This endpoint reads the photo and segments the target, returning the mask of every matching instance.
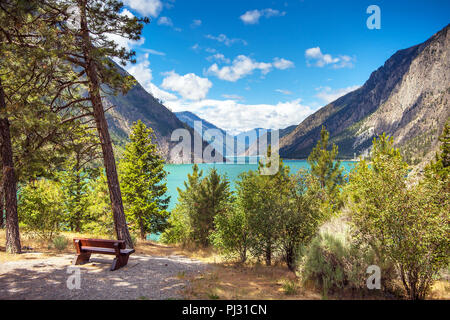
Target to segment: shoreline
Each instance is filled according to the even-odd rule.
[[[255,163],[249,163],[243,162],[245,163],[227,162],[199,162],[201,163],[196,163],[197,165],[201,164],[220,165],[245,165],[258,164],[257,162]],[[188,163],[178,163],[164,162],[164,165],[191,165],[195,164],[194,162]],[[281,158],[282,161],[307,161],[307,159],[306,158],[302,159],[288,158]],[[338,159],[338,161],[353,162],[358,162],[361,160],[357,159]],[[255,158],[259,156],[253,156],[250,158]]]

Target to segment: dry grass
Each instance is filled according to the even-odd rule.
[[[307,290],[301,287],[299,281],[296,276],[285,267],[281,266],[275,266],[269,267],[258,265],[246,265],[221,263],[213,266],[212,270],[204,274],[194,277],[190,279],[190,284],[185,291],[185,299],[230,299],[234,300],[247,299],[253,300],[254,299],[268,300],[279,299],[290,299],[294,300],[305,299],[321,299],[320,295],[311,290]],[[284,286],[286,282],[296,283],[299,289],[294,293],[287,295]]]
[[[185,299],[231,299],[235,300],[244,299],[259,299],[263,300],[280,299],[322,299],[321,294],[311,288],[302,287],[299,279],[283,265],[279,265],[268,267],[258,264],[244,264],[230,263],[225,261],[211,249],[202,249],[184,248],[177,246],[169,246],[149,241],[137,241],[136,248],[136,254],[160,256],[181,255],[208,263],[212,266],[208,271],[201,275],[191,276],[181,273],[176,277],[189,279],[189,284],[183,293]],[[73,237],[100,238],[107,238],[103,236],[64,232],[60,234],[68,239],[69,243],[66,249],[60,252],[45,242],[22,235],[22,246],[31,247],[33,250],[26,250],[20,255],[13,255],[5,253],[5,231],[0,229],[0,263],[25,259],[39,259],[53,257],[62,253],[67,254],[75,254],[72,242]],[[448,281],[443,280],[435,282],[429,299],[450,299],[450,285]],[[332,299],[342,299],[347,297],[330,297]],[[293,286],[296,290],[291,290]]]
[[[431,293],[429,297],[429,299],[442,300],[450,300],[450,285],[449,281],[441,280],[435,282],[432,288]]]

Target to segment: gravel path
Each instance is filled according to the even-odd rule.
[[[132,254],[126,266],[113,272],[109,271],[112,260],[103,255],[97,255],[93,254],[90,263],[78,266],[70,265],[75,255],[64,255],[40,260],[37,254],[36,259],[15,261],[0,263],[0,299],[47,299],[51,300],[72,299],[172,299],[182,298],[180,292],[187,284],[186,275],[200,273],[207,269],[207,264],[178,255],[174,255],[163,257]],[[67,282],[75,285],[74,276],[78,269],[80,273],[80,289],[68,289]]]

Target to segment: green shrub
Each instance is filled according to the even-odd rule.
[[[18,212],[20,221],[24,227],[25,231],[45,241],[51,241],[60,228],[60,224],[62,220],[62,209],[61,200],[62,196],[58,183],[48,180],[43,179],[31,182],[26,185],[20,190],[19,199]]]
[[[215,216],[215,231],[210,235],[211,243],[228,259],[233,259],[238,258],[240,262],[244,263],[247,258],[247,251],[249,247],[249,230],[246,213],[236,205],[225,212]]]
[[[63,236],[56,236],[53,240],[52,242],[54,247],[55,248],[59,251],[62,251],[66,249],[68,245],[68,240]]]
[[[283,290],[286,295],[295,295],[298,291],[298,285],[296,281],[292,280],[284,280],[282,286]]]
[[[186,212],[181,205],[177,205],[176,209],[173,209],[168,219],[169,227],[161,234],[160,241],[167,244],[181,244],[184,246],[190,243],[192,231],[190,224],[189,218]]]
[[[105,173],[102,170],[99,177],[90,181],[89,189],[93,190],[89,193],[88,200],[89,205],[86,220],[83,226],[83,231],[92,234],[105,235],[111,237],[115,237],[115,232],[113,215],[111,212],[111,206],[107,181]]]
[[[135,247],[137,243],[137,238],[135,234],[131,233],[130,235],[133,245],[133,247]]]
[[[371,250],[359,247],[354,244],[346,242],[346,238],[345,234],[335,235],[325,233],[317,235],[305,250],[301,270],[302,277],[304,282],[313,282],[316,287],[321,290],[324,296],[340,291],[349,290],[353,292],[356,291],[366,290],[366,270],[369,265],[373,264],[373,254]]]
[[[434,164],[425,169],[425,178],[417,184],[413,184],[408,180],[409,168],[394,145],[394,140],[384,134],[374,141],[369,161],[360,161],[350,175],[350,182],[347,188],[352,225],[357,239],[368,244],[377,252],[377,257],[382,261],[392,261],[403,285],[405,294],[411,299],[425,299],[431,289],[435,276],[439,274],[440,270],[450,264],[449,250],[450,244],[449,234],[450,230],[450,195],[449,180],[446,174],[450,165],[446,166],[439,160],[441,156],[448,161],[448,154],[437,155],[438,165],[433,169]]]

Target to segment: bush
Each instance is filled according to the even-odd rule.
[[[57,183],[52,181],[43,179],[31,182],[26,185],[20,190],[18,210],[19,218],[26,232],[28,232],[46,241],[51,241],[60,228],[60,224],[62,220],[62,212],[61,201],[62,195],[59,187]]]
[[[393,147],[393,139],[382,135],[378,140],[374,140],[370,162],[360,161],[350,175],[350,182],[348,186],[352,222],[357,238],[361,241],[370,245],[376,252],[379,260],[388,260],[393,262],[399,275],[406,294],[410,299],[425,299],[431,288],[435,277],[441,269],[449,265],[450,261],[449,254],[450,240],[448,236],[450,232],[450,194],[449,181],[444,172],[430,168],[425,170],[426,176],[418,185],[411,185],[408,179],[408,166],[402,159],[398,150]]]
[[[177,205],[177,206],[171,213],[168,220],[169,226],[161,235],[160,240],[162,243],[171,244],[181,244],[184,246],[191,242],[191,238],[192,230],[190,224],[189,218],[187,214],[185,209],[184,211],[181,205]]]
[[[361,248],[353,244],[346,242],[346,234],[341,234],[337,236],[326,233],[317,235],[305,250],[301,270],[302,277],[304,282],[313,282],[316,287],[321,290],[324,296],[326,296],[331,293],[347,290],[354,292],[366,289],[366,270],[369,265],[373,264],[373,254],[371,250]]]
[[[89,193],[88,199],[89,207],[88,206],[86,221],[83,225],[83,231],[89,233],[114,237],[115,233],[113,215],[111,212],[111,206],[106,176],[102,170],[100,174],[96,179],[92,179],[90,182],[89,188],[93,191]]]
[[[58,251],[62,251],[66,249],[68,245],[68,240],[63,236],[56,236],[53,240],[53,245]]]
[[[247,251],[249,247],[249,231],[247,217],[244,211],[237,206],[235,206],[223,214],[218,214],[215,218],[215,230],[210,237],[212,243],[226,258],[231,259],[238,257],[243,264],[247,258]]]
[[[283,290],[286,295],[295,295],[298,291],[298,285],[296,281],[292,280],[285,280],[282,285]]]
[[[137,238],[135,234],[131,233],[130,236],[132,241],[133,247],[135,247],[137,243]]]

